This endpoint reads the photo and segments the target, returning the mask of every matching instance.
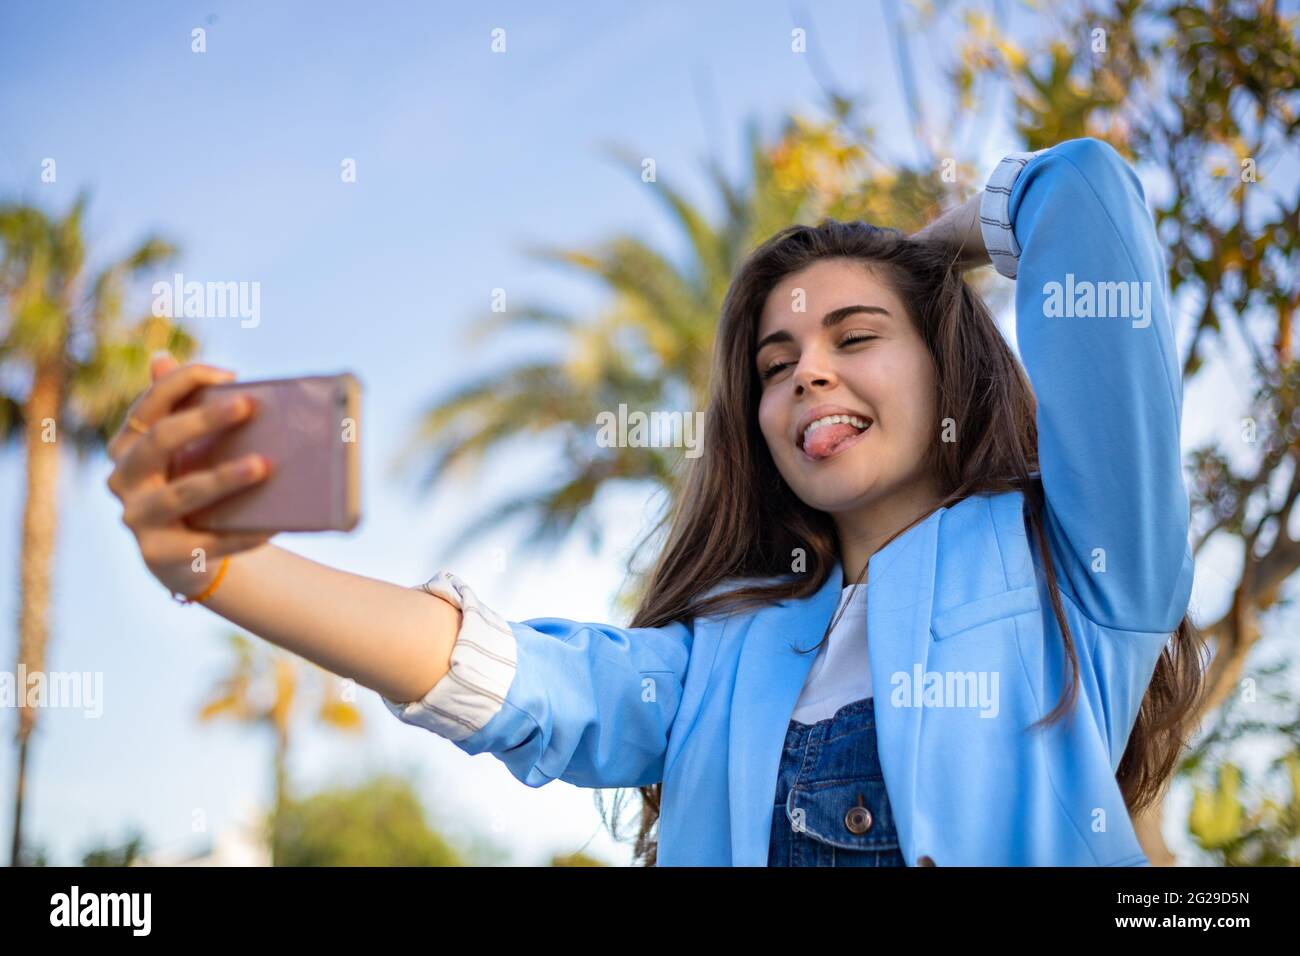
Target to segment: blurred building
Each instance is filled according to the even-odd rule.
[[[239,813],[235,823],[213,835],[207,847],[195,851],[192,845],[185,849],[162,848],[139,856],[132,862],[131,866],[205,866],[226,867],[271,866],[271,852],[262,832],[261,815],[252,808],[246,808]]]

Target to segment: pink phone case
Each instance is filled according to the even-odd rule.
[[[178,450],[173,456],[169,473],[172,478],[255,452],[271,461],[270,475],[257,484],[186,516],[185,524],[198,530],[271,532],[288,531],[352,530],[360,519],[359,456],[360,383],[351,373],[283,379],[225,383],[202,387],[177,406],[178,410],[217,400],[231,393],[249,394],[259,406],[252,418]]]

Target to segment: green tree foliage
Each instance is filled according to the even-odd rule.
[[[302,799],[288,799],[282,808],[273,853],[276,866],[464,866],[461,855],[428,826],[420,800],[408,781],[385,775],[355,787],[342,787],[324,790]]]
[[[1229,538],[1244,558],[1228,609],[1217,621],[1198,621],[1214,648],[1204,714],[1212,727],[1181,768],[1196,781],[1196,800],[1188,828],[1200,845],[1222,864],[1300,862],[1294,808],[1300,797],[1293,768],[1300,755],[1295,698],[1280,689],[1271,706],[1255,690],[1262,673],[1252,654],[1289,605],[1282,589],[1300,565],[1300,542],[1288,531],[1300,489],[1300,368],[1292,329],[1300,303],[1300,191],[1295,184],[1295,157],[1300,154],[1300,19],[1282,14],[1272,0],[1120,0],[1097,4],[1073,3],[1059,10],[1053,37],[1033,48],[1014,42],[990,16],[973,14],[955,81],[968,99],[980,75],[995,75],[1012,90],[1016,127],[1031,150],[1084,134],[1105,139],[1164,185],[1150,191],[1155,220],[1166,249],[1169,288],[1190,343],[1183,357],[1184,377],[1193,378],[1207,362],[1243,347],[1249,359],[1245,375],[1234,374],[1249,400],[1232,442],[1210,441],[1189,454],[1196,554],[1216,538]],[[1225,741],[1264,743],[1273,759],[1255,774],[1230,759]],[[1157,815],[1145,827],[1142,840],[1152,858],[1163,856]]]
[[[143,833],[137,828],[133,828],[120,843],[103,843],[86,850],[82,857],[82,867],[117,867],[130,866],[137,859],[144,855],[146,843]]]

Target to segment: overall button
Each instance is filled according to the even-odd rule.
[[[819,843],[845,850],[896,852],[898,845],[898,837],[883,780],[859,779],[792,787],[787,796],[785,811],[793,831]]]
[[[863,796],[860,792],[857,796],[858,804],[850,808],[845,816],[845,825],[849,832],[856,834],[862,834],[868,831],[872,825],[873,819],[869,809],[865,808]]]

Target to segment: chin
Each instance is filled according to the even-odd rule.
[[[845,469],[843,474],[827,475],[808,480],[807,475],[802,475],[799,485],[791,485],[797,496],[809,506],[818,510],[831,513],[858,508],[880,497],[881,491],[878,474],[865,475],[860,471]]]

